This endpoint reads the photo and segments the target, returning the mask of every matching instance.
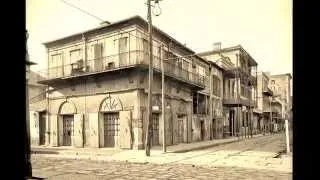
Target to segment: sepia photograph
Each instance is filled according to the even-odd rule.
[[[292,0],[200,0],[196,1],[176,0],[26,0],[26,125],[26,162],[29,166],[24,179],[41,179],[56,180],[161,179],[276,180],[286,180],[293,179],[293,128],[292,101],[293,77]]]

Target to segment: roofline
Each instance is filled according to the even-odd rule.
[[[215,63],[216,62],[210,61],[206,61],[218,69],[222,71],[224,71],[226,70],[222,68]]]
[[[99,30],[112,27],[114,26],[118,26],[127,22],[134,21],[132,20],[137,20],[143,23],[144,23],[144,25],[148,27],[148,22],[138,15],[136,15],[131,17],[106,25],[102,25],[96,28],[85,31],[71,35],[61,38],[47,42],[43,43],[41,43],[47,47],[49,46],[49,44],[55,43],[59,43],[59,41],[68,40],[66,39],[77,37],[75,36],[80,36]],[[190,53],[190,55],[193,55],[202,61],[208,64],[209,64],[207,61],[195,53],[196,52],[192,50],[181,43],[163,31],[155,26],[153,26],[153,31],[155,31],[169,40],[173,42],[184,49],[186,51]],[[140,24],[135,23],[138,25]]]
[[[199,53],[198,54],[203,56],[208,55],[215,54],[223,52],[228,52],[236,50],[241,50],[245,52],[253,62],[253,63],[256,67],[258,64],[246,50],[239,44],[239,45],[229,47],[220,49],[221,50],[215,50],[207,51]]]
[[[87,33],[102,29],[110,26],[118,25],[125,22],[130,20],[136,18],[140,17],[141,18],[140,16],[131,16],[133,17],[129,17],[129,18],[114,22],[114,23],[107,24],[105,25],[101,25],[98,27],[91,29],[81,32],[70,35],[64,37],[49,41],[42,43],[42,44],[46,46],[52,43],[54,43],[58,42],[62,40],[66,40],[66,39],[81,35]]]
[[[260,75],[266,77],[268,80],[269,78],[269,77],[267,73],[263,71],[256,72],[258,73],[258,77]]]
[[[285,74],[280,74],[270,75],[270,77],[284,76],[289,76],[291,80],[292,78],[292,77],[290,73],[283,73]]]
[[[37,63],[27,60],[26,59],[26,64],[29,65],[36,65]]]

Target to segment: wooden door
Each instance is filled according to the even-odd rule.
[[[201,140],[204,140],[205,127],[204,126],[204,121],[200,121],[200,132]]]
[[[159,145],[159,114],[152,114],[152,146],[157,145]]]
[[[116,138],[121,134],[119,133],[120,129],[119,114],[118,112],[115,112],[111,113],[104,113],[104,146],[107,147],[115,147],[115,138]]]
[[[39,115],[39,143],[40,145],[44,145],[45,143],[46,126],[46,113],[42,112]]]
[[[211,135],[212,139],[215,138],[216,134],[216,126],[215,122],[216,124],[215,119],[212,119],[212,129],[211,133],[213,133]]]
[[[178,120],[178,139],[177,137],[178,143],[183,143],[183,137],[184,131],[183,120],[184,119],[180,118]]]
[[[71,140],[73,135],[73,124],[74,116],[72,115],[64,115],[63,118],[63,145],[66,146],[71,146],[72,144]]]

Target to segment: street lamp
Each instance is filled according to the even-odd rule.
[[[146,142],[146,149],[145,147],[146,152],[146,156],[150,156],[150,151],[151,145],[150,140],[151,142],[151,136],[150,136],[152,129],[151,131],[152,124],[151,122],[152,118],[152,92],[153,72],[153,51],[152,32],[152,24],[151,5],[151,1],[155,1],[155,4],[157,8],[158,9],[153,12],[156,16],[159,16],[161,14],[161,10],[159,6],[159,1],[161,0],[149,0],[147,1],[148,9],[148,24],[149,44],[149,56],[150,60],[149,65],[149,74],[148,93],[148,113],[147,130],[146,137],[147,135]]]

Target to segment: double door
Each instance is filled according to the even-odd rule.
[[[115,147],[116,141],[118,138],[120,134],[120,128],[119,113],[117,112],[113,112],[111,113],[104,113],[104,146],[107,147]]]

